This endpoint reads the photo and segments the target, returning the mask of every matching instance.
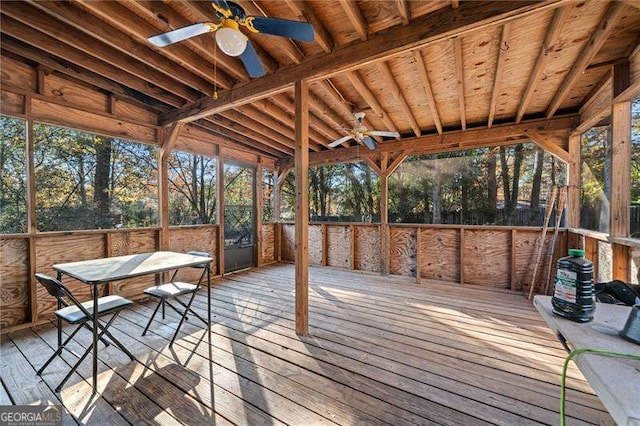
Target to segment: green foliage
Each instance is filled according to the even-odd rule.
[[[26,129],[24,120],[4,116],[0,116],[0,233],[22,233],[26,231]]]
[[[37,224],[39,231],[52,231],[102,228],[154,226],[157,222],[157,150],[153,147],[118,139],[105,137],[71,129],[36,123],[34,127]]]

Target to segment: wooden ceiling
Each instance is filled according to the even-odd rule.
[[[614,1],[481,2],[390,0],[284,0],[238,1],[248,14],[307,21],[314,25],[316,42],[306,43],[260,34],[249,34],[268,73],[263,77],[251,80],[238,59],[214,53],[214,34],[206,34],[166,48],[157,48],[146,41],[149,36],[197,22],[215,20],[212,6],[207,1],[104,1],[82,0],[67,2],[27,1],[0,3],[3,54],[45,67],[49,72],[65,74],[118,96],[144,104],[159,115],[159,125],[185,120],[269,158],[292,156],[294,143],[294,105],[292,83],[301,77],[312,82],[310,97],[310,150],[323,151],[353,125],[353,112],[366,111],[365,125],[378,130],[398,130],[404,138],[488,127],[575,112],[610,78],[611,65],[624,62],[639,44],[640,10],[630,4]],[[220,91],[218,99],[211,98],[215,87]]]

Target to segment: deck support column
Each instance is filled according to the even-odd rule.
[[[611,119],[612,124],[611,139],[612,146],[611,153],[611,166],[610,233],[610,237],[628,237],[630,233],[630,191],[631,183],[630,178],[631,172],[630,168],[631,150],[631,101],[626,101],[613,103]],[[629,259],[627,247],[619,247],[615,242],[612,246],[613,252],[613,278],[628,281],[629,277]],[[613,78],[614,90],[614,97],[623,92],[630,85],[630,68],[628,62],[620,65],[615,65]]]
[[[295,84],[295,106],[296,110],[295,123],[295,154],[296,201],[295,222],[295,306],[296,310],[295,321],[296,334],[301,335],[308,335],[308,274],[308,228],[309,224],[308,181],[309,154],[308,123],[309,114],[308,109],[308,82],[299,79]]]
[[[217,213],[218,235],[218,274],[223,277],[224,274],[225,259],[224,254],[225,243],[224,230],[224,188],[224,159],[219,149],[218,150],[218,155],[216,161],[216,174],[217,196]]]
[[[256,226],[256,267],[262,267],[262,238],[263,220],[262,216],[263,210],[263,181],[262,177],[263,173],[262,162],[262,158],[258,156],[258,162],[255,171],[254,191],[255,193],[255,210],[256,218],[255,222]]]
[[[568,179],[567,214],[566,212],[567,227],[576,228],[580,228],[580,196],[581,174],[581,134],[570,135],[568,144],[570,159],[568,166]]]
[[[168,160],[174,145],[177,141],[180,131],[183,125],[182,123],[176,123],[172,125],[158,130],[158,143],[160,147],[159,162],[158,166],[159,170],[159,191],[158,195],[159,199],[159,227],[160,225],[159,246],[160,250],[169,250],[169,188],[168,165]]]

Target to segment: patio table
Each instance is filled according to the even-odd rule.
[[[66,263],[52,265],[57,272],[57,277],[60,282],[64,275],[74,278],[92,287],[93,313],[98,312],[98,287],[102,284],[125,279],[164,272],[192,266],[204,266],[207,271],[207,295],[208,327],[211,327],[211,306],[210,295],[211,289],[210,264],[213,259],[209,257],[199,256],[167,251],[154,252]],[[97,387],[98,343],[98,318],[94,313],[93,320],[93,391],[96,392]],[[128,355],[133,359],[135,359],[120,342],[114,342]]]

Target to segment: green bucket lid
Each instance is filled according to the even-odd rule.
[[[582,249],[569,249],[568,253],[570,256],[577,257],[584,257],[585,255],[585,251]]]

